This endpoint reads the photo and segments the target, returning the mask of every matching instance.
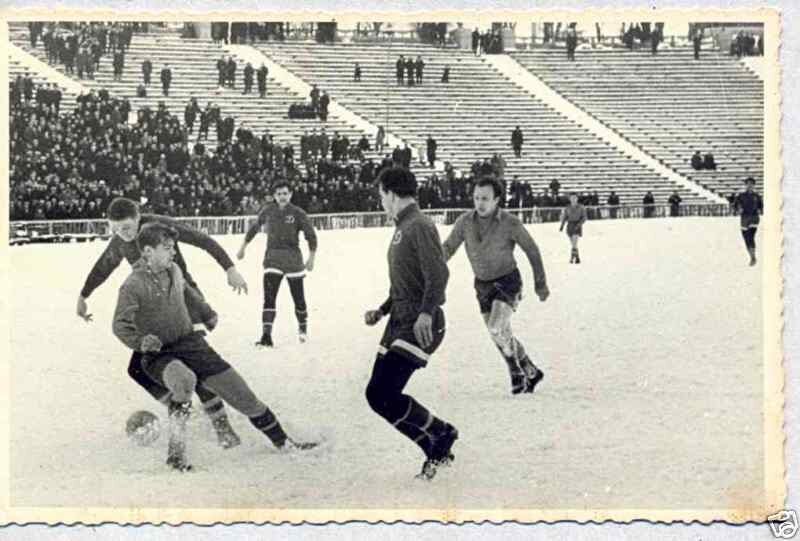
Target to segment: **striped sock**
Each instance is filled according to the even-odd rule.
[[[259,416],[249,417],[250,421],[256,428],[267,436],[276,447],[281,448],[287,440],[287,436],[276,417],[268,407],[265,412]]]
[[[216,396],[208,401],[202,403],[203,408],[208,416],[212,421],[222,417],[226,416],[224,404],[220,397]]]
[[[300,333],[307,334],[307,323],[308,315],[307,311],[303,310],[295,310],[296,317],[298,321],[299,325],[299,329]]]
[[[276,315],[276,309],[264,309],[262,312],[262,327],[264,335],[271,336],[272,329],[273,325]]]

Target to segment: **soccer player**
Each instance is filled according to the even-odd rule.
[[[141,257],[141,252],[135,238],[142,226],[151,223],[161,223],[174,228],[178,235],[177,240],[200,248],[209,254],[226,271],[228,284],[237,292],[247,292],[247,284],[223,248],[209,236],[168,217],[150,214],[141,214],[137,204],[129,199],[120,197],[112,200],[107,210],[107,215],[113,235],[106,248],[91,270],[80,293],[77,304],[77,315],[87,322],[93,321],[85,300],[105,281],[125,258],[133,266]],[[212,391],[202,386],[197,386],[197,394],[217,434],[219,444],[225,448],[235,447],[241,442],[230,425],[221,399]],[[154,380],[142,369],[142,353],[135,350],[131,357],[128,368],[128,375],[154,398],[165,404],[169,404],[170,396],[169,389]],[[187,283],[198,295],[203,296],[189,273],[180,250],[176,245],[175,261],[180,268]],[[192,313],[193,323],[209,323],[199,318],[199,314]]]
[[[440,238],[433,222],[421,213],[415,199],[417,184],[413,173],[401,167],[385,168],[379,176],[378,181],[382,205],[387,214],[396,222],[396,228],[388,252],[390,291],[388,298],[379,308],[365,312],[365,323],[370,326],[377,324],[386,315],[390,316],[381,340],[370,380],[366,389],[366,398],[371,408],[405,436],[421,448],[426,458],[418,478],[429,480],[435,476],[438,467],[450,464],[454,458],[450,450],[458,437],[458,431],[450,424],[434,416],[429,410],[403,391],[414,371],[424,367],[443,340],[445,332],[445,317],[441,306],[445,301],[445,290],[449,275],[441,247]]]
[[[538,247],[518,218],[498,206],[503,193],[502,185],[494,177],[483,177],[477,181],[473,194],[475,209],[464,214],[457,219],[449,236],[443,245],[445,257],[449,261],[463,242],[475,277],[474,284],[481,313],[491,337],[507,364],[511,381],[511,394],[532,393],[543,377],[543,372],[533,364],[520,341],[513,334],[510,320],[521,299],[522,279],[513,254],[515,246],[519,245],[526,254],[534,273],[535,292],[543,303],[549,295],[543,263]]]
[[[246,247],[265,224],[268,237],[266,251],[263,264],[265,270],[263,278],[264,298],[262,317],[262,335],[255,345],[266,347],[273,347],[272,330],[276,314],[276,300],[282,279],[286,276],[294,303],[296,316],[299,326],[299,340],[304,343],[307,338],[307,325],[308,315],[304,290],[304,278],[306,271],[313,271],[317,244],[316,233],[305,212],[290,202],[292,195],[288,182],[280,181],[273,186],[274,203],[268,203],[260,213],[257,221],[248,229],[243,243],[237,254],[238,259],[242,260],[245,256]],[[309,256],[304,264],[299,246],[299,234],[301,230],[309,246]]]
[[[578,203],[578,197],[576,193],[571,193],[569,198],[570,204],[563,209],[561,218],[560,231],[563,231],[565,223],[567,226],[567,234],[569,237],[571,245],[571,256],[570,263],[581,264],[578,248],[578,241],[582,234],[582,225],[587,219],[587,214],[586,209],[583,205]]]
[[[203,331],[194,331],[188,307],[190,302],[201,315],[203,320],[216,322],[217,316],[185,279],[180,268],[174,261],[179,233],[166,224],[154,222],[143,226],[135,238],[143,257],[133,265],[132,272],[120,288],[114,317],[113,332],[127,347],[143,354],[142,368],[155,381],[170,391],[169,412],[170,438],[168,448],[167,464],[178,471],[188,471],[192,468],[186,457],[185,425],[191,409],[191,397],[195,387],[200,386],[213,390],[235,409],[248,417],[253,426],[266,435],[277,448],[287,450],[296,449],[303,450],[315,447],[316,443],[298,443],[288,437],[270,408],[257,398],[240,375],[207,344]]]
[[[747,250],[750,256],[750,266],[754,266],[757,262],[756,257],[756,248],[755,237],[760,220],[760,215],[763,214],[763,200],[761,196],[754,191],[755,181],[753,177],[748,177],[745,181],[746,187],[745,191],[738,194],[735,200],[734,207],[740,215],[740,223],[742,235]]]

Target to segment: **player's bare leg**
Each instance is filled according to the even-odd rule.
[[[580,264],[580,257],[578,247],[579,236],[575,235],[570,236],[571,250],[571,258],[570,263]]]
[[[511,380],[512,394],[518,394],[522,392],[531,393],[543,377],[543,372],[533,364],[523,346],[513,334],[511,326],[511,320],[514,310],[508,303],[496,299],[492,304],[492,310],[487,314],[483,314],[486,325],[493,340],[506,361]]]

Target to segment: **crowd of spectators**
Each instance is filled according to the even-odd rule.
[[[763,34],[754,35],[753,33],[742,30],[731,36],[730,49],[730,55],[739,57],[746,56],[763,56]]]

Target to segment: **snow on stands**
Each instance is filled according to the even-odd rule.
[[[303,456],[277,454],[239,413],[230,415],[243,445],[227,452],[218,448],[209,421],[199,412],[190,425],[190,453],[197,471],[180,475],[164,466],[166,437],[150,448],[135,447],[125,438],[125,421],[134,410],[147,409],[164,418],[164,411],[125,374],[130,353],[110,333],[117,288],[129,270],[124,266],[89,299],[95,322],[88,325],[74,315],[74,303],[85,275],[105,244],[31,245],[12,249],[12,379],[11,504],[15,506],[81,506],[367,508],[459,507],[463,508],[702,507],[713,498],[758,494],[763,483],[760,267],[749,268],[735,218],[684,218],[587,223],[581,247],[583,265],[569,265],[568,241],[555,224],[530,226],[543,252],[552,295],[545,304],[534,299],[530,267],[521,261],[527,294],[514,321],[517,332],[547,375],[535,395],[511,396],[505,367],[481,325],[464,250],[452,260],[447,305],[448,335],[428,368],[413,375],[410,392],[460,428],[455,464],[430,483],[413,480],[423,461],[417,449],[370,411],[363,395],[381,329],[363,326],[363,310],[377,306],[388,292],[385,256],[390,229],[321,231],[317,267],[306,282],[310,309],[310,342],[299,345],[289,291],[284,285],[279,297],[274,351],[255,350],[260,325],[263,234],[251,244],[246,261],[238,264],[250,283],[250,295],[238,297],[228,289],[223,272],[207,256],[188,246],[184,250],[193,274],[222,318],[210,341],[241,373],[295,435],[326,438],[322,449]],[[224,236],[220,241],[232,255],[242,239]]]

